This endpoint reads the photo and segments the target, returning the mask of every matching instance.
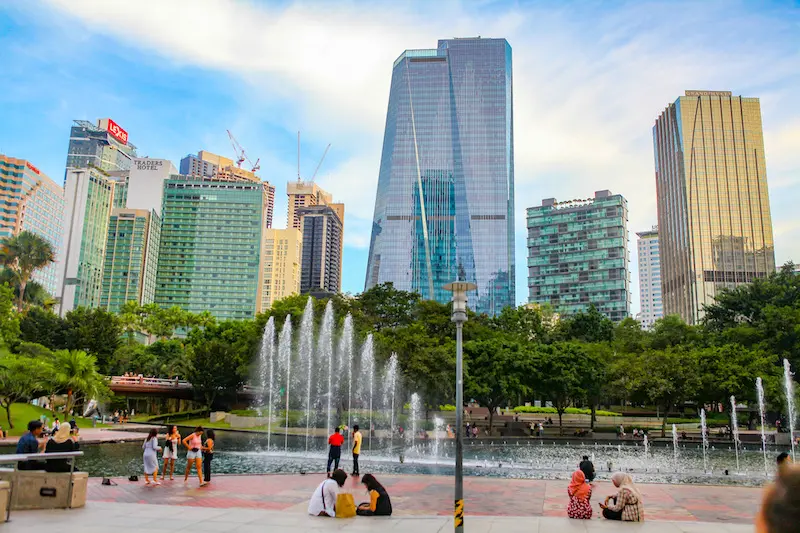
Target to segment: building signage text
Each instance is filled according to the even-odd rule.
[[[127,144],[128,140],[128,135],[127,131],[123,129],[115,122],[109,118],[108,120],[107,131],[116,139],[123,144]]]

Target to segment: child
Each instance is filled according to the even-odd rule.
[[[203,458],[203,464],[204,482],[209,483],[211,479],[211,464],[214,454],[214,445],[215,433],[213,429],[208,429],[206,432],[207,438],[204,446],[202,446]]]

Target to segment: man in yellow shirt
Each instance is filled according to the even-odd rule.
[[[361,448],[362,440],[362,435],[360,431],[358,425],[353,425],[353,447],[352,451],[353,455],[353,471],[352,475],[356,476],[360,476],[358,460]]]

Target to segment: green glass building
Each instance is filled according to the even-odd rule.
[[[160,219],[156,213],[143,210],[115,208],[112,212],[109,224],[104,267],[101,306],[110,311],[117,312],[127,301],[135,301],[142,305],[153,303],[155,296],[156,275],[160,238]]]
[[[248,319],[254,317],[260,294],[261,242],[266,207],[264,189],[261,182],[229,181],[181,176],[173,176],[165,181],[162,209],[162,224],[155,296],[155,303],[163,307],[179,306],[187,311],[198,313],[208,311],[218,319]]]
[[[591,304],[616,323],[630,315],[630,282],[627,219],[627,201],[620,195],[612,195],[608,190],[595,192],[594,198],[557,202],[552,198],[543,200],[541,207],[527,208],[528,248],[528,269],[529,303],[550,304],[555,311],[565,317],[588,309]]]

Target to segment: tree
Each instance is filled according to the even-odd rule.
[[[4,345],[9,346],[16,342],[20,333],[20,326],[18,314],[14,311],[13,292],[11,288],[3,284],[0,288],[0,345]]]
[[[191,361],[187,353],[184,344],[179,340],[174,339],[170,340],[160,340],[148,346],[146,351],[154,357],[157,363],[155,374],[164,378],[171,378],[175,376],[187,377],[191,371]]]
[[[110,375],[122,375],[126,372],[130,372],[149,376],[158,374],[159,364],[157,356],[150,352],[147,346],[137,343],[132,344],[125,344],[119,347],[108,362],[104,372]]]
[[[213,340],[194,347],[192,368],[189,377],[194,389],[195,393],[201,397],[207,407],[211,408],[220,396],[231,395],[235,396],[236,392],[246,382],[248,371],[247,362],[242,360],[241,355],[230,344],[217,340]]]
[[[613,339],[614,325],[612,321],[604,315],[598,311],[592,303],[586,312],[580,312],[572,316],[562,320],[558,323],[559,336],[563,341],[576,340],[587,342],[599,342],[610,341]]]
[[[0,356],[0,404],[6,411],[9,427],[14,428],[11,413],[11,408],[14,403],[27,402],[45,388],[44,384],[50,380],[52,375],[52,367],[48,360],[36,359],[18,355],[14,355],[4,351]]]
[[[614,339],[613,343],[616,350],[627,353],[640,353],[646,349],[650,341],[648,333],[643,329],[640,322],[630,317],[627,317],[614,327]]]
[[[72,311],[68,312],[65,318],[65,348],[71,350],[80,350],[96,357],[99,368],[105,372],[114,353],[121,343],[122,327],[119,319],[116,315],[101,308],[89,309],[80,307]]]
[[[489,409],[489,432],[491,436],[493,426],[493,419],[496,409],[505,405],[512,399],[527,394],[529,379],[533,371],[530,355],[526,350],[526,345],[514,340],[497,337],[489,340],[465,342],[464,347],[464,358],[467,371],[464,383],[466,396],[475,400]],[[463,409],[463,405],[456,405],[456,409]]]
[[[539,370],[536,390],[545,395],[553,404],[557,411],[559,419],[559,433],[563,435],[563,414],[574,398],[582,398],[586,396],[585,382],[585,373],[589,371],[587,365],[586,356],[581,345],[573,342],[559,342],[551,345],[543,345],[538,348],[537,366]]]
[[[549,332],[545,324],[542,309],[537,307],[523,306],[518,307],[504,307],[500,314],[490,319],[491,326],[497,331],[512,335],[524,342],[548,342]]]
[[[23,309],[24,296],[28,282],[35,271],[45,267],[55,261],[55,252],[52,244],[43,237],[28,231],[23,231],[15,236],[3,238],[0,242],[0,262],[14,272],[19,284],[19,293],[17,307],[19,311]]]
[[[697,345],[700,341],[700,337],[697,327],[686,324],[679,315],[667,315],[654,323],[650,339],[650,346],[656,350],[664,350],[671,347],[684,346],[692,346]]]
[[[421,299],[419,294],[395,289],[391,282],[376,285],[360,294],[357,298],[359,306],[371,329],[379,333],[384,329],[410,325],[412,321],[413,311]]]
[[[65,408],[65,413],[70,413],[75,405],[89,399],[99,399],[107,397],[110,393],[105,378],[97,370],[97,360],[94,356],[79,350],[59,350],[54,353],[53,364],[53,383],[57,389],[67,394],[67,402]]]
[[[20,339],[23,341],[38,343],[52,350],[61,349],[65,349],[65,333],[66,325],[63,319],[51,311],[43,309],[39,307],[30,307],[21,317],[19,322],[20,330]]]
[[[23,295],[25,307],[35,306],[50,310],[55,305],[56,301],[43,287],[43,286],[34,280],[30,280],[27,284],[26,289]],[[20,297],[20,287],[17,273],[5,267],[0,273],[0,284],[7,283],[14,291],[14,298],[18,301]]]

